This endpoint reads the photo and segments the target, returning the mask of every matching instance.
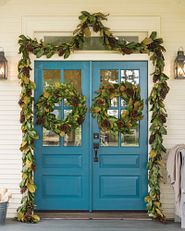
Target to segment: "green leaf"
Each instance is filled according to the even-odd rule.
[[[64,55],[64,59],[67,59],[70,55],[70,50],[68,49],[66,49]]]
[[[79,19],[82,20],[87,19],[87,16],[86,16],[83,14],[79,16]]]
[[[29,191],[29,192],[34,193],[35,191],[35,185],[29,183],[28,182],[27,187]]]
[[[38,215],[34,214],[30,217],[32,218],[34,223],[38,223],[40,221],[40,217]]]
[[[93,14],[100,19],[105,20],[107,20],[107,16],[109,16],[109,14],[104,14],[100,12]]]
[[[150,37],[153,41],[157,36],[157,32],[153,31],[150,36]]]
[[[90,37],[91,36],[91,32],[89,27],[87,27],[84,29],[84,33],[86,37]]]
[[[150,38],[145,38],[142,42],[143,44],[148,45],[152,43],[154,41]]]
[[[44,54],[44,49],[40,49],[42,48],[38,49],[35,53],[37,58],[39,58],[43,56]]]
[[[53,50],[49,51],[46,55],[47,58],[51,58],[55,53],[55,51],[51,51]]]
[[[82,15],[89,17],[90,15],[90,13],[86,11],[81,11]]]
[[[18,212],[17,216],[17,220],[23,222],[24,220],[24,213],[22,212]]]

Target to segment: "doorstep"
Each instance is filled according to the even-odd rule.
[[[146,212],[132,212],[120,211],[122,212],[114,211],[107,211],[85,212],[76,212],[72,211],[72,212],[67,211],[67,212],[55,211],[51,212],[45,211],[37,211],[36,214],[37,214],[43,219],[67,219],[71,220],[75,219],[84,220],[91,220],[89,219],[96,220],[151,220],[151,219]]]

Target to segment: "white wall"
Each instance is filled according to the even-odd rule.
[[[30,1],[26,0],[0,0],[0,47],[4,48],[9,64],[9,78],[11,81],[0,81],[0,186],[6,186],[12,190],[13,194],[13,198],[8,212],[10,216],[15,216],[15,208],[17,208],[20,197],[18,185],[20,181],[21,169],[21,154],[19,150],[19,146],[21,139],[21,134],[19,120],[19,108],[17,104],[20,89],[19,88],[17,78],[17,63],[19,59],[17,40],[22,31],[22,25],[21,21],[23,16],[65,16],[69,15],[78,17],[82,10],[93,12],[101,11],[113,15],[129,15],[133,16],[137,15],[146,16],[160,16],[161,20],[161,36],[164,40],[164,45],[167,50],[165,55],[166,61],[166,74],[170,75],[170,79],[169,83],[171,91],[166,101],[169,116],[168,119],[168,134],[165,139],[165,144],[168,149],[178,143],[183,143],[185,139],[185,105],[184,101],[185,97],[185,80],[178,81],[173,79],[173,63],[177,49],[181,46],[185,46],[185,32],[184,28],[185,20],[185,0],[131,0],[129,2],[125,0],[52,0],[34,0]],[[161,198],[163,202],[164,211],[169,217],[173,217],[173,194],[168,184],[161,184],[162,194]]]
[[[12,217],[15,216],[15,212],[20,201],[21,197],[19,187],[19,183],[21,179],[21,153],[19,150],[19,148],[21,141],[21,133],[19,119],[20,110],[18,104],[17,104],[19,96],[19,87],[17,82],[13,81],[1,81],[0,84],[0,187],[6,187],[13,193],[13,197],[9,206],[8,215]]]

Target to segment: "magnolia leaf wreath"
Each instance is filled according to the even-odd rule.
[[[138,127],[138,121],[142,120],[143,118],[142,112],[144,105],[143,101],[140,96],[140,86],[136,85],[129,82],[123,82],[119,84],[106,83],[102,85],[97,92],[97,96],[95,98],[92,106],[91,111],[94,117],[97,117],[99,127],[102,131],[109,132],[114,132],[118,131],[122,133],[122,134],[131,133],[131,129]],[[120,119],[114,116],[108,115],[108,110],[111,106],[111,100],[118,97],[121,97],[126,107],[122,110]]]
[[[86,105],[86,101],[85,96],[83,96],[70,84],[60,83],[56,83],[45,88],[43,93],[40,97],[36,105],[36,118],[37,116],[36,123],[39,125],[41,125],[47,129],[52,131],[60,136],[64,136],[65,134],[69,134],[70,132],[74,130],[82,124],[85,118],[85,115],[87,110]],[[60,103],[60,102],[65,99],[65,106],[69,106],[71,111],[64,120],[59,120],[53,112],[56,104]]]

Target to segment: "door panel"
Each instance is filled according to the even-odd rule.
[[[35,153],[37,168],[35,175],[37,188],[36,195],[36,204],[38,210],[89,210],[89,153],[89,137],[85,134],[89,134],[89,117],[87,116],[82,127],[76,129],[74,133],[67,135],[63,138],[61,138],[52,132],[42,128],[39,126],[35,126],[40,138],[35,143]],[[69,62],[35,61],[35,79],[36,85],[35,98],[36,102],[42,93],[44,87],[54,82],[72,82],[75,87],[86,96],[88,106],[89,102],[89,91],[88,87],[89,75],[89,62]],[[65,103],[65,99],[61,103],[55,106],[55,114],[62,119],[70,112],[70,108]]]
[[[138,128],[134,130],[132,135],[123,135],[119,133],[115,133],[114,135],[100,131],[95,118],[93,122],[93,133],[100,133],[100,141],[94,138],[93,142],[100,142],[100,147],[98,151],[98,155],[99,161],[93,163],[93,210],[144,210],[145,208],[144,198],[147,192],[147,172],[146,168],[147,158],[147,106],[145,103],[144,114],[144,119],[138,124]],[[136,84],[140,84],[141,88],[141,96],[146,102],[147,96],[147,62],[93,62],[93,97],[95,97],[95,93],[98,89],[100,84],[104,84],[105,82],[118,83],[126,80]],[[112,100],[111,107],[108,111],[108,114],[119,117],[122,111],[127,106],[120,97]]]
[[[35,61],[35,81],[37,87],[35,91],[35,103],[42,93],[45,86],[55,82],[72,82],[76,89],[86,96],[88,111],[83,125],[70,134],[62,138],[51,131],[48,131],[40,126],[34,125],[40,137],[35,143],[35,155],[37,170],[36,168],[35,178],[37,187],[35,204],[37,210],[87,210],[91,211],[96,210],[145,210],[144,196],[147,194],[147,172],[146,168],[147,158],[147,103],[144,108],[144,119],[138,124],[138,128],[133,131],[132,135],[112,134],[104,133],[99,130],[96,119],[93,119],[90,113],[91,102],[101,84],[108,82],[115,83],[119,83],[126,80],[141,86],[141,96],[145,101],[147,98],[147,62],[88,62],[84,61],[80,62],[68,61]],[[126,103],[120,98],[114,98],[111,102],[111,106],[108,111],[109,114],[119,117],[121,112],[127,107]],[[55,106],[55,113],[57,117],[63,119],[71,110],[64,100]],[[93,143],[98,143],[100,147],[98,151],[98,162],[94,162],[94,156]]]

